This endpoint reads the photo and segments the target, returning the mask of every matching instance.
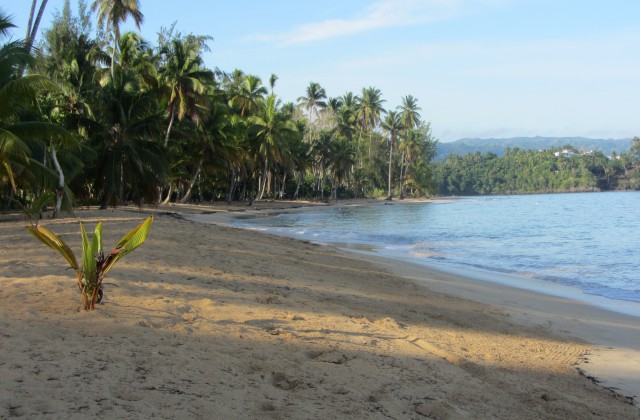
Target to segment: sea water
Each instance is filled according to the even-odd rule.
[[[407,259],[413,262],[448,269],[505,277],[516,288],[527,279],[534,279],[540,284],[569,286],[580,289],[585,294],[603,297],[615,301],[640,302],[640,192],[597,193],[471,197],[432,202],[406,203],[399,201],[363,206],[359,205],[332,207],[316,211],[282,213],[266,217],[247,217],[235,220],[235,226],[258,229],[311,240],[315,242],[365,246],[382,255]]]

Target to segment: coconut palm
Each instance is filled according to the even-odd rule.
[[[57,210],[60,209],[62,192],[65,186],[63,176],[55,153],[54,142],[60,140],[67,141],[71,137],[63,128],[42,120],[38,115],[37,96],[45,92],[54,93],[59,88],[46,77],[39,75],[21,76],[21,69],[34,62],[28,50],[22,41],[14,41],[0,45],[0,184],[10,185],[12,193],[17,190],[16,173],[21,174],[24,180],[34,170],[47,174],[31,157],[31,147],[45,148],[45,141],[51,142],[54,164],[60,176]],[[10,28],[15,27],[7,16],[0,14],[0,37],[8,37]]]
[[[335,131],[340,135],[351,141],[356,130],[356,114],[354,109],[346,106],[343,104],[334,112],[333,117],[333,121],[335,125]]]
[[[106,32],[111,32],[113,36],[111,63],[110,69],[113,77],[115,78],[114,70],[114,64],[117,46],[120,39],[120,25],[126,21],[130,16],[134,21],[135,25],[139,30],[144,18],[140,9],[138,0],[94,0],[91,6],[91,10],[98,13],[98,25],[103,27]]]
[[[333,142],[331,157],[329,163],[329,167],[332,173],[332,198],[337,200],[337,189],[344,184],[344,180],[352,170],[355,163],[355,155],[352,144],[346,137],[340,137]]]
[[[363,88],[357,112],[357,117],[360,128],[360,138],[362,138],[364,132],[369,131],[369,156],[371,153],[372,133],[380,121],[381,115],[385,112],[382,103],[386,101],[382,99],[380,90],[374,87],[367,88]]]
[[[286,138],[294,133],[294,128],[289,118],[280,110],[280,101],[273,95],[269,95],[261,104],[260,109],[258,114],[248,118],[248,122],[256,129],[255,135],[259,142],[257,157],[261,158],[263,162],[262,172],[257,197],[262,200],[266,188],[268,176],[270,169],[270,163],[281,159],[286,151]]]
[[[38,13],[35,16],[36,5],[37,7],[37,0],[32,0],[32,1],[25,39],[25,47],[29,52],[34,44],[35,39],[39,26],[42,17],[47,4],[48,0],[43,0],[38,9]],[[34,21],[34,14],[36,19]]]
[[[322,201],[324,198],[324,187],[328,166],[332,156],[333,150],[333,135],[330,131],[324,130],[318,134],[312,145],[311,151],[318,166],[319,183],[320,197]]]
[[[297,99],[300,105],[306,109],[308,113],[310,123],[314,123],[314,115],[317,116],[319,109],[323,109],[327,107],[327,102],[323,100],[327,98],[325,89],[317,82],[310,82],[309,86],[306,89],[306,95],[302,96]]]
[[[201,45],[194,37],[183,39],[175,38],[170,41],[161,49],[161,53],[164,57],[164,64],[160,71],[161,84],[167,91],[168,95],[169,121],[163,146],[167,146],[176,115],[180,121],[187,115],[196,115],[196,105],[203,100],[207,84],[213,83],[214,75],[212,71],[205,68],[201,54]]]
[[[319,83],[315,82],[310,82],[309,86],[306,89],[306,95],[298,98],[297,100],[300,106],[307,110],[309,122],[309,135],[308,139],[310,142],[313,137],[313,129],[319,115],[319,110],[327,107],[327,103],[324,101],[327,97],[325,89],[321,87]]]
[[[335,114],[343,105],[342,99],[339,97],[331,97],[333,98],[328,98],[327,104],[327,108],[330,112]]]
[[[238,90],[231,99],[231,104],[238,109],[241,117],[245,117],[257,111],[262,100],[267,93],[267,89],[263,86],[260,78],[253,75],[242,75],[241,83]]]
[[[403,128],[400,116],[396,111],[389,111],[381,125],[382,130],[388,135],[389,147],[388,187],[388,199],[392,199],[392,166],[394,145]]]
[[[276,83],[279,78],[277,75],[272,73],[270,77],[269,82],[271,93],[271,95],[274,95],[274,88]]]
[[[413,129],[408,132],[403,133],[404,139],[399,145],[404,158],[404,172],[400,184],[400,194],[402,195],[405,187],[410,184],[414,184],[414,189],[419,189],[425,192],[431,188],[431,170],[429,165],[436,153],[436,143],[431,134],[430,125],[422,123],[418,127]]]
[[[400,113],[400,118],[402,123],[406,130],[410,130],[417,127],[421,122],[421,116],[419,112],[421,109],[417,103],[417,99],[411,95],[407,95],[402,98],[402,105],[397,108]]]
[[[157,197],[157,187],[161,184],[166,173],[166,166],[160,144],[155,140],[161,135],[160,126],[161,116],[155,94],[145,83],[142,70],[147,67],[135,68],[132,63],[145,61],[135,58],[127,45],[140,38],[132,34],[126,34],[121,41],[119,50],[122,54],[112,71],[104,71],[100,79],[100,89],[98,93],[93,117],[86,122],[85,129],[95,149],[99,155],[99,160],[92,169],[96,187],[101,193],[101,207],[105,209],[108,205],[121,203],[125,199],[154,201]],[[144,56],[147,52],[143,49],[136,49]]]
[[[188,184],[187,189],[180,202],[185,203],[189,201],[194,187],[205,168],[205,173],[214,171],[227,162],[217,160],[218,149],[224,149],[229,144],[225,142],[227,135],[227,128],[229,121],[229,110],[226,104],[213,100],[206,115],[201,124],[197,125],[196,132],[190,141],[189,148],[191,156],[191,165],[193,169],[191,178]],[[230,157],[228,153],[226,157]]]
[[[421,109],[417,103],[417,99],[410,95],[402,97],[402,105],[397,108],[400,113],[400,120],[404,127],[402,139],[407,139],[412,135],[412,131],[420,125],[421,121],[421,117],[419,112]],[[411,148],[406,148],[398,147],[401,149],[400,186],[400,198],[403,199],[403,186],[406,174],[406,170],[408,163],[411,159],[408,160],[405,154],[407,150],[411,150]]]

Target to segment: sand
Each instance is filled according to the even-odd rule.
[[[599,338],[625,340],[616,334],[619,316],[584,308],[566,314],[567,302],[548,302],[546,309],[537,306],[543,295],[469,280],[441,272],[348,253],[333,247],[181,219],[204,211],[201,207],[184,206],[156,209],[83,210],[68,218],[40,222],[69,242],[79,255],[79,219],[91,227],[99,220],[105,221],[105,246],[113,244],[151,212],[156,215],[147,243],[117,264],[106,280],[104,301],[93,312],[84,312],[75,282],[63,259],[28,235],[19,216],[0,216],[0,384],[0,417],[83,418],[96,415],[105,418],[507,418],[531,419],[640,418],[640,410],[626,397],[594,382],[581,373],[593,353],[602,351],[603,342],[589,341],[589,325],[608,322]],[[602,376],[615,377],[614,363],[597,363],[608,367]],[[631,338],[627,350],[633,363],[638,362]],[[631,318],[623,334],[638,331]]]

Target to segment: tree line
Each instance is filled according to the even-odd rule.
[[[600,152],[581,152],[570,145],[539,151],[516,149],[508,149],[503,158],[493,153],[478,153],[461,156],[453,154],[435,166],[435,180],[439,194],[450,195],[512,194],[618,190],[640,190],[640,138],[636,137],[632,141],[632,147],[628,153],[608,157]]]
[[[0,208],[37,207],[52,202],[55,216],[64,206],[97,204],[103,208],[129,203],[159,203],[222,200],[290,199],[311,198],[419,196],[434,192],[432,164],[436,143],[415,97],[406,95],[398,107],[385,108],[381,90],[371,87],[330,98],[320,84],[312,81],[296,102],[284,102],[277,94],[278,77],[272,74],[266,85],[259,77],[237,69],[229,72],[208,68],[202,59],[213,39],[208,36],[179,33],[174,26],[160,29],[155,46],[134,32],[120,33],[121,23],[130,18],[139,28],[145,18],[136,0],[112,0],[78,1],[78,17],[72,14],[69,0],[34,47],[34,38],[46,1],[42,2],[35,25],[31,25],[37,0],[32,1],[32,13],[26,39],[11,41],[15,24],[0,10]],[[93,29],[92,16],[96,16],[97,28]]]

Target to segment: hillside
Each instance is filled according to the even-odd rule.
[[[617,154],[629,152],[631,144],[631,139],[593,139],[581,137],[516,137],[514,138],[499,139],[491,138],[486,139],[474,138],[468,138],[462,139],[452,142],[437,144],[437,155],[435,160],[440,160],[444,159],[451,154],[462,155],[479,152],[483,153],[490,152],[503,156],[507,148],[517,148],[529,150],[538,150],[567,145],[571,145],[578,149],[599,151],[609,157],[614,150]]]

